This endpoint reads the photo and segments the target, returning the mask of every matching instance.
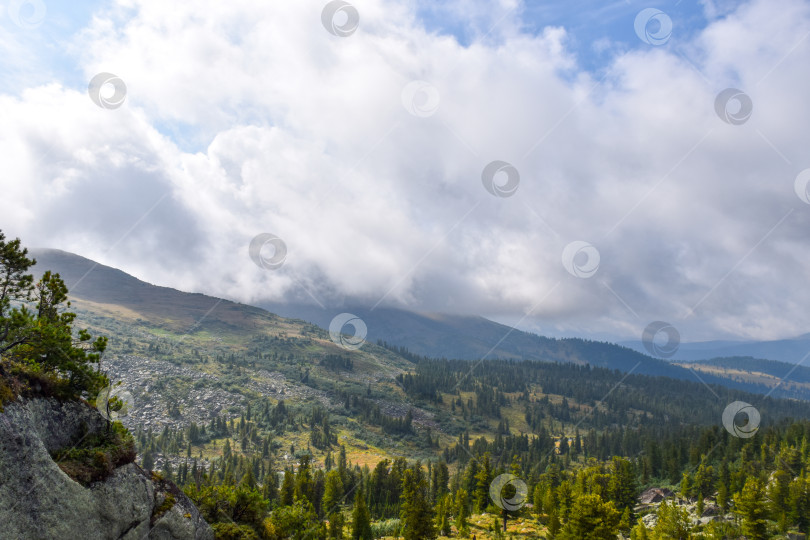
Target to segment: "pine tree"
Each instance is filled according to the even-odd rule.
[[[750,540],[764,540],[767,536],[767,510],[765,504],[765,496],[762,483],[758,478],[750,477],[746,481],[742,491],[735,496],[735,503],[742,517],[742,533]]]
[[[717,496],[716,500],[718,505],[724,514],[728,509],[728,489],[726,484],[721,482],[718,487]]]
[[[467,536],[469,532],[469,528],[467,523],[467,519],[469,514],[469,496],[467,490],[460,488],[456,491],[455,498],[455,508],[456,516],[455,523],[460,535],[463,537]]]
[[[328,515],[329,520],[328,535],[329,538],[338,539],[343,539],[344,517],[341,512],[334,512]]]
[[[639,519],[636,525],[632,529],[630,535],[630,540],[649,540],[649,532],[641,519]]]
[[[366,504],[364,493],[361,485],[357,490],[355,497],[354,505],[352,513],[352,540],[373,540],[373,536],[371,526],[370,514]]]
[[[621,531],[626,533],[626,532],[630,531],[631,527],[632,519],[632,514],[630,508],[626,507],[622,513],[620,521],[618,526]]]
[[[445,494],[439,498],[437,505],[437,526],[440,533],[445,536],[449,536],[451,531],[450,525],[451,499],[449,494]]]
[[[288,506],[294,504],[295,484],[293,472],[289,469],[285,469],[284,476],[280,492],[280,499],[282,506]]]
[[[301,456],[299,467],[295,480],[294,497],[296,499],[301,499],[305,498],[314,504],[313,487],[313,482],[310,458],[310,456],[305,454]]]
[[[489,490],[493,478],[491,469],[490,456],[488,452],[484,454],[480,469],[475,476],[475,488],[474,507],[476,513],[483,513],[486,509],[489,503]]]
[[[618,457],[614,457],[612,461],[611,473],[608,487],[609,497],[615,504],[616,508],[620,510],[629,509],[631,512],[636,503],[638,492],[638,485],[636,472],[631,462],[626,459]]]
[[[443,496],[449,492],[448,486],[449,476],[449,470],[447,465],[444,461],[440,461],[432,470],[431,497],[433,501],[438,501]]]
[[[682,479],[680,485],[680,495],[685,499],[689,499],[692,494],[692,480],[691,475],[687,472],[683,472]]]
[[[257,484],[251,468],[248,468],[246,473],[243,476],[239,484],[247,487],[251,489],[255,489]]]
[[[789,511],[791,522],[797,526],[799,531],[805,533],[810,532],[810,480],[805,475],[803,470],[801,474],[790,484]]]
[[[783,528],[782,532],[786,533],[787,517],[789,506],[790,488],[791,476],[786,470],[778,470],[773,473],[772,479],[767,490],[768,497],[770,500],[770,511],[772,519],[781,523]]]
[[[548,521],[547,525],[549,534],[550,534],[551,538],[555,538],[560,531],[561,525],[559,516],[557,508],[552,508],[548,516]]]
[[[543,514],[544,506],[544,500],[546,493],[545,486],[539,482],[535,487],[533,493],[533,509],[539,517]]]
[[[682,539],[686,540],[692,538],[692,525],[687,511],[683,508],[677,506],[673,503],[669,505],[665,499],[659,507],[657,513],[657,521],[653,531],[653,538]]]
[[[341,444],[340,447],[337,468],[344,486],[348,486],[352,484],[349,481],[349,475],[348,471],[346,451],[345,446]]]
[[[33,275],[26,273],[37,261],[28,258],[28,250],[22,247],[19,239],[8,241],[0,230],[0,376],[4,376],[9,368],[51,376],[67,396],[94,399],[110,381],[100,368],[101,356],[107,347],[107,338],[100,337],[93,341],[87,329],[74,332],[73,324],[77,314],[66,311],[71,305],[68,299],[68,289],[59,274],[46,271],[35,285]],[[106,405],[121,408],[121,400],[110,399]],[[4,393],[9,393],[8,387],[3,383]]]
[[[405,540],[425,540],[437,538],[437,533],[434,522],[433,510],[429,502],[429,488],[421,468],[418,464],[413,468],[409,468],[404,471],[402,482],[401,517],[403,528],[402,534]]]
[[[146,470],[152,470],[154,467],[154,460],[153,456],[151,452],[147,451],[143,456],[142,461],[142,468]]]
[[[577,497],[574,502],[569,519],[560,535],[560,539],[571,540],[615,540],[619,531],[620,513],[615,507],[612,501],[605,502],[597,494],[585,494]]]
[[[338,471],[336,470],[332,470],[327,473],[324,493],[323,498],[323,509],[328,514],[339,510],[339,505],[342,503],[344,494],[344,487]]]

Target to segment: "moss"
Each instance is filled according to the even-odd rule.
[[[166,494],[162,503],[154,509],[152,516],[153,521],[157,519],[173,508],[176,502],[175,496],[171,493],[166,493]]]
[[[62,470],[74,480],[86,486],[93,482],[105,480],[117,467],[134,462],[136,455],[135,445],[131,434],[118,422],[111,424],[109,430],[104,430],[83,438],[76,446],[57,452],[52,456]]]
[[[13,401],[19,396],[30,397],[53,397],[61,401],[76,399],[75,393],[67,380],[60,378],[56,375],[34,370],[17,362],[0,366],[0,413],[4,404]]]
[[[10,402],[17,398],[15,393],[6,381],[5,378],[0,377],[0,412],[3,412],[5,404]]]

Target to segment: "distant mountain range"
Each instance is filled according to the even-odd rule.
[[[810,337],[763,343],[711,342],[707,344],[684,344],[672,362],[656,359],[644,354],[640,343],[617,344],[574,338],[555,339],[524,332],[481,317],[418,313],[401,309],[354,307],[328,309],[296,304],[263,304],[260,308],[199,294],[194,294],[149,284],[121,271],[61,250],[32,250],[38,273],[48,269],[59,272],[69,287],[71,298],[83,301],[83,307],[105,311],[109,314],[125,311],[158,326],[162,325],[175,331],[202,329],[248,335],[268,325],[301,325],[290,319],[298,319],[328,330],[332,318],[345,311],[362,318],[368,328],[367,341],[373,343],[379,341],[398,347],[405,347],[413,354],[421,356],[474,360],[495,358],[586,364],[637,374],[660,376],[722,385],[758,393],[772,392],[775,397],[790,397],[810,400],[810,371],[778,362],[755,361],[751,356],[768,357],[750,351],[791,351],[796,363],[810,348]],[[735,357],[722,361],[692,364],[685,362],[723,356]],[[788,373],[804,378],[789,385],[779,382]]]
[[[810,333],[790,339],[767,341],[714,341],[687,343],[682,343],[671,359],[673,361],[690,361],[703,360],[721,357],[752,357],[794,364],[800,364],[810,366]],[[645,350],[641,341],[624,341],[619,344],[645,354]]]

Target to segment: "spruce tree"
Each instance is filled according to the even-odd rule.
[[[789,507],[789,516],[793,524],[797,526],[799,531],[806,534],[810,531],[810,481],[802,470],[801,475],[791,482],[790,486]]]
[[[344,487],[338,471],[336,470],[332,470],[327,473],[324,493],[323,498],[323,508],[326,513],[329,514],[339,509],[339,507],[343,500],[344,492]]]
[[[750,540],[764,540],[767,536],[767,509],[765,503],[765,498],[764,489],[761,481],[755,477],[750,477],[746,481],[742,491],[735,496],[735,502],[739,512],[742,517],[742,533]]]
[[[434,522],[433,510],[429,502],[429,490],[426,479],[418,463],[414,468],[409,468],[404,471],[402,482],[401,517],[403,528],[402,534],[405,540],[425,540],[437,538],[437,533]]]
[[[455,523],[460,535],[464,537],[468,535],[469,531],[469,527],[467,523],[467,519],[469,515],[469,496],[467,491],[463,488],[459,488],[456,492],[455,497],[455,508],[456,516]]]
[[[568,520],[559,537],[568,540],[615,540],[619,530],[619,524],[621,516],[611,501],[603,501],[599,495],[593,494],[586,494],[576,497]]]
[[[450,525],[451,499],[449,494],[445,494],[439,498],[437,505],[437,525],[440,535],[449,536],[451,531]]]
[[[299,467],[295,480],[294,497],[296,499],[306,499],[314,504],[313,489],[314,484],[312,474],[310,456],[305,454],[301,456]]]
[[[488,452],[484,454],[480,468],[475,476],[475,490],[474,505],[476,513],[484,513],[489,503],[489,491],[493,478],[490,459],[490,455]]]
[[[295,491],[294,473],[289,469],[285,469],[284,476],[280,492],[280,501],[282,506],[288,506],[293,504]]]
[[[373,540],[373,536],[371,526],[370,514],[366,504],[364,493],[361,485],[357,490],[355,497],[354,505],[352,513],[352,540]]]

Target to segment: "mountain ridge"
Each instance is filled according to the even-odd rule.
[[[464,316],[435,313],[426,314],[391,308],[374,309],[356,306],[344,308],[365,321],[368,329],[367,343],[381,342],[405,348],[414,355],[435,358],[458,358],[467,360],[504,359],[570,363],[615,369],[624,372],[717,384],[764,394],[775,388],[781,396],[778,381],[750,380],[724,376],[721,368],[732,368],[719,365],[712,371],[703,369],[699,377],[688,363],[675,363],[651,357],[623,345],[577,338],[549,338],[515,329],[479,316]],[[108,309],[120,316],[120,309],[130,310],[128,317],[139,317],[158,327],[184,332],[203,330],[213,334],[219,331],[233,332],[247,336],[258,330],[285,327],[293,331],[306,333],[307,321],[325,330],[334,316],[344,311],[340,309],[303,308],[297,305],[267,304],[256,306],[150,284],[122,271],[62,250],[35,249],[30,252],[38,261],[35,271],[40,272],[47,268],[60,273],[69,287],[72,300],[78,305],[93,310]],[[810,386],[791,389],[788,397],[810,399]]]

